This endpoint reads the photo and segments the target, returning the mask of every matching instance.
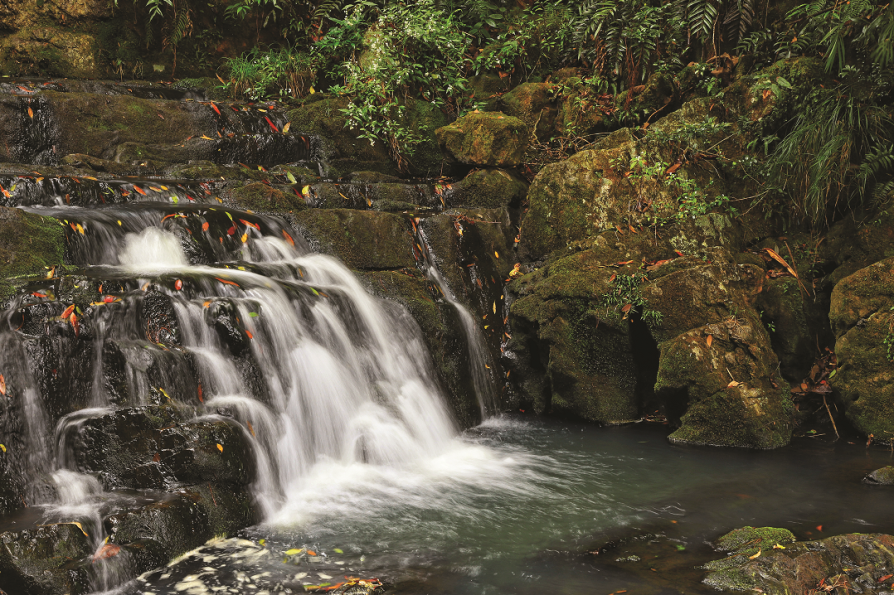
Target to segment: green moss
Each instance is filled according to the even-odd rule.
[[[529,139],[529,130],[522,120],[498,112],[470,113],[448,125],[437,129],[436,134],[440,148],[453,159],[463,164],[494,167],[515,167],[522,163]]]
[[[294,219],[305,231],[312,242],[317,242],[323,250],[340,258],[348,267],[356,269],[396,269],[415,266],[412,248],[412,240],[405,220],[398,216],[386,212],[362,211],[347,209],[309,209],[296,214]]]
[[[776,544],[785,545],[795,542],[795,536],[787,529],[768,527],[758,527],[746,526],[729,532],[715,541],[715,547],[722,551],[741,553],[747,555],[751,555],[759,549],[769,548]]]
[[[39,277],[44,278],[49,268],[63,264],[65,246],[64,231],[62,225],[58,220],[29,213],[14,208],[0,207],[0,299],[6,298],[13,292],[18,278]]]
[[[304,199],[289,192],[284,192],[267,184],[259,183],[252,183],[232,191],[232,199],[239,208],[252,211],[282,214],[303,210],[308,208]]]
[[[515,176],[503,170],[482,169],[471,173],[463,179],[455,184],[450,199],[451,205],[490,208],[506,206],[518,207],[527,193],[527,184]]]

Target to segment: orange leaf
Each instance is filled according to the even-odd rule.
[[[247,426],[249,430],[253,437],[256,437],[256,435],[252,425],[250,421],[246,421]]]
[[[202,224],[202,230],[207,232],[210,226],[209,221],[208,223],[207,221]]]
[[[259,224],[254,223],[247,221],[243,219],[239,219],[240,222],[247,226],[253,227],[258,230],[260,231],[260,227]]]
[[[294,246],[295,244],[293,239],[284,229],[282,232],[283,237],[288,241],[290,245]]]
[[[68,319],[73,312],[74,312],[75,306],[76,305],[72,304],[64,310],[62,314],[60,316],[61,319]]]
[[[115,556],[119,554],[121,548],[116,544],[111,543],[107,543],[94,555],[92,561],[94,562],[98,560],[110,558]]]
[[[197,392],[198,400],[202,403],[204,403],[203,394],[203,389],[201,383],[199,383],[197,388]]]
[[[219,443],[216,444],[217,449],[221,452],[223,452],[223,445],[222,445]]]
[[[267,116],[264,117],[266,121],[274,132],[279,132],[279,130]]]
[[[33,111],[31,107],[28,107],[28,112],[29,118],[33,119],[34,113],[33,115]]]
[[[681,163],[677,162],[672,165],[665,171],[665,175],[669,175],[674,173],[678,169],[681,167]]]
[[[215,278],[216,280],[222,283],[235,286],[240,287],[236,282],[231,281],[216,277]]]
[[[878,582],[883,582],[893,577],[894,577],[894,574],[890,574],[883,576],[878,579]]]
[[[174,284],[174,288],[178,291],[182,289],[183,285],[181,280],[179,279],[177,279]]]
[[[707,346],[710,347],[711,347],[713,340],[713,335],[708,335],[706,339]]]
[[[253,337],[252,333],[248,330],[245,331],[249,339],[253,339]]]
[[[210,105],[215,112],[219,115],[221,115],[221,113],[218,107],[212,102]]]
[[[0,375],[0,394],[5,395],[6,395],[7,388],[6,390],[6,384],[5,379],[1,373]]]
[[[317,555],[314,551],[310,550],[307,550],[308,555],[313,556],[317,556]]]
[[[629,312],[632,306],[632,304],[628,304],[630,303],[626,304],[621,308],[621,311],[626,314],[628,312]]]
[[[79,336],[79,324],[78,319],[75,313],[71,313],[69,320],[74,330],[76,338]]]
[[[134,184],[133,188],[135,191],[144,196],[146,196],[146,192],[139,187],[135,185]]]
[[[615,280],[617,275],[613,273],[609,280],[609,283],[611,283]]]
[[[628,226],[629,230],[633,233],[638,233],[632,225],[628,224]]]

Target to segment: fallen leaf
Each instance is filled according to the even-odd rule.
[[[773,547],[773,549],[786,549],[785,547],[777,543]]]
[[[737,387],[740,383],[736,381],[732,380],[727,386],[727,388],[732,388]]]
[[[246,243],[248,239],[248,234],[246,233],[244,233],[241,238],[242,243]]]
[[[197,389],[197,393],[198,399],[201,403],[204,403],[203,394],[203,389],[201,383],[198,383]]]
[[[139,187],[135,185],[134,184],[133,188],[135,191],[144,196],[148,195],[147,194],[146,192]]]
[[[75,313],[71,313],[69,320],[74,330],[76,338],[79,336],[79,324],[78,319]]]
[[[28,107],[28,112],[29,118],[33,119],[34,113],[33,115],[33,111],[31,107]]]
[[[0,444],[0,451],[1,449],[3,453],[7,452],[7,450],[6,446],[2,444]]]
[[[250,432],[253,437],[256,437],[256,435],[252,425],[250,421],[246,421],[247,426]]]
[[[221,115],[221,113],[218,107],[212,102],[211,101],[210,105],[215,112],[219,115]]]
[[[295,245],[293,238],[284,230],[283,229],[282,234],[283,236],[290,245],[293,246]]]
[[[759,557],[761,555],[762,551],[760,548],[757,553],[753,555],[748,557],[750,559],[755,559]]]
[[[219,443],[217,443],[216,446],[220,452],[223,452],[223,445],[222,445]]]
[[[181,280],[179,279],[177,279],[174,284],[174,288],[178,291],[182,289],[183,285]]]
[[[509,273],[510,277],[513,277],[519,273],[520,265],[519,263],[516,263],[513,268]]]
[[[238,283],[220,278],[216,277],[214,279],[222,283],[239,287]]]
[[[5,396],[7,392],[6,384],[4,376],[0,373],[0,394],[1,394]]]
[[[288,122],[283,126],[282,131],[283,134],[289,133],[288,132],[290,128],[290,122]]]
[[[210,226],[210,223],[206,221],[202,225],[202,230],[204,231],[208,231]]]
[[[266,121],[270,127],[274,132],[279,132],[279,130],[267,116],[264,117]]]
[[[499,254],[496,250],[494,253],[496,258],[499,259]]]
[[[893,577],[894,577],[894,574],[890,574],[883,576],[878,579],[878,582],[883,582]]]
[[[706,339],[707,346],[710,347],[711,347],[713,340],[713,335],[708,335]]]
[[[285,555],[289,556],[293,556],[301,553],[304,552],[304,548],[293,548],[286,551]]]
[[[170,396],[168,394],[163,387],[158,387],[158,389],[164,397],[168,399],[169,400],[171,400]]]
[[[60,319],[64,320],[69,318],[72,313],[74,312],[75,307],[74,303],[66,308],[60,316]]]

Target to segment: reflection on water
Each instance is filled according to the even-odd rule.
[[[699,573],[689,569],[679,590],[622,570],[586,552],[619,535],[659,531],[671,538],[685,570],[712,555],[706,543],[738,525],[772,525],[790,528],[801,540],[846,532],[890,531],[894,525],[890,491],[859,483],[869,470],[892,463],[892,452],[843,442],[832,445],[804,440],[780,451],[760,452],[674,446],[667,443],[663,426],[634,426],[611,428],[500,417],[466,433],[450,450],[418,467],[392,467],[332,462],[318,463],[288,500],[289,504],[266,525],[246,531],[246,540],[230,540],[203,548],[173,567],[156,571],[123,589],[123,593],[242,592],[267,589],[272,593],[302,592],[305,586],[341,580],[344,575],[378,577],[393,584],[400,593],[607,593],[626,587],[630,593],[693,592]],[[291,548],[310,548],[317,557],[284,555]]]

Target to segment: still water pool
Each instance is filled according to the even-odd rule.
[[[787,527],[801,540],[848,532],[894,532],[894,490],[861,484],[860,479],[871,470],[892,463],[892,451],[859,443],[798,439],[788,448],[767,452],[675,446],[667,443],[665,426],[644,424],[607,428],[522,417],[500,417],[464,433],[451,450],[422,466],[401,468],[322,462],[289,495],[288,504],[264,525],[248,529],[241,538],[209,544],[168,567],[145,575],[117,593],[300,593],[310,586],[344,581],[346,576],[381,579],[399,593],[487,594],[492,593],[610,593],[625,589],[632,595],[708,592],[694,566],[716,556],[706,544],[730,529],[746,525]],[[640,550],[640,562],[615,562],[625,548],[592,554],[607,543],[644,534],[663,536],[636,542],[654,545]]]

